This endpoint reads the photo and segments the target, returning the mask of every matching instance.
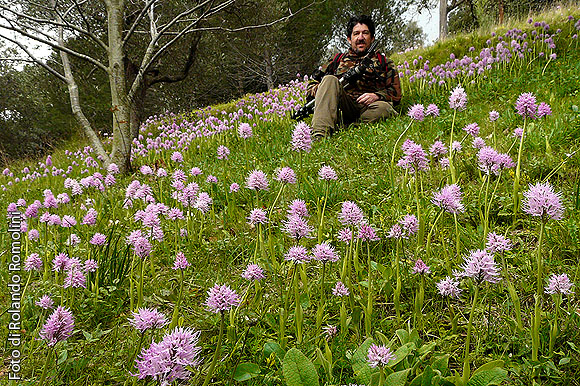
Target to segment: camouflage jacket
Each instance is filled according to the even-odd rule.
[[[377,94],[382,101],[388,101],[397,104],[400,102],[402,94],[398,72],[394,63],[391,59],[384,58],[382,66],[377,55],[374,55],[372,66],[364,73],[362,77],[355,82],[348,85],[345,89],[346,93],[355,100],[361,95],[365,93],[370,92]],[[327,62],[319,69],[323,75],[327,75],[331,74],[339,77],[353,67],[357,65],[362,61],[362,57],[358,56],[350,49],[341,59],[337,67],[333,58]],[[314,96],[321,78],[319,75],[318,79],[313,78],[308,82],[307,92],[310,97]]]

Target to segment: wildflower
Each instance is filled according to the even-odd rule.
[[[269,187],[268,182],[266,175],[263,171],[259,170],[253,170],[247,178],[246,183],[246,187],[253,190],[268,190]]]
[[[430,149],[429,151],[432,156],[437,159],[438,158],[443,155],[447,154],[447,149],[443,142],[441,141],[437,141],[432,144]]]
[[[53,299],[51,299],[49,295],[44,295],[36,302],[35,303],[36,305],[44,309],[51,309],[54,307],[54,303]]]
[[[319,173],[318,171],[319,179],[324,180],[337,180],[337,175],[335,171],[329,166],[322,166],[319,171]]]
[[[417,104],[410,106],[407,115],[411,117],[413,119],[417,121],[423,121],[425,117],[425,107],[421,104]]]
[[[304,151],[309,152],[311,148],[312,139],[311,138],[311,129],[306,123],[302,122],[298,122],[295,126],[292,135],[292,150],[297,151]]]
[[[68,287],[77,288],[81,287],[86,288],[86,277],[79,267],[75,265],[71,267],[68,271],[67,276],[64,281],[64,288],[70,288]]]
[[[195,177],[196,176],[203,174],[202,170],[198,167],[194,167],[190,170],[190,174]],[[183,174],[183,180],[185,180],[185,174]]]
[[[210,210],[210,206],[213,202],[212,198],[210,197],[208,193],[204,192],[200,192],[193,206],[197,209],[201,211],[202,213],[206,213]]]
[[[40,271],[42,267],[43,263],[41,258],[40,258],[38,253],[32,253],[26,260],[24,265],[24,269],[25,271],[29,271],[33,270]]]
[[[472,123],[467,125],[462,129],[472,136],[475,137],[479,134],[480,129],[477,123]]]
[[[91,239],[90,239],[89,243],[93,245],[101,246],[105,244],[106,242],[106,236],[103,234],[99,233],[95,233]]]
[[[221,286],[217,284],[208,291],[208,297],[205,304],[211,312],[217,313],[230,310],[233,307],[239,305],[240,301],[238,294],[225,284]]]
[[[294,247],[290,247],[288,251],[285,256],[284,255],[285,260],[292,261],[296,264],[307,262],[311,259],[306,248],[302,246],[292,246]]]
[[[152,246],[148,239],[144,237],[136,237],[136,238],[132,244],[133,246],[133,250],[137,256],[143,259],[144,259],[149,256],[152,249]]]
[[[300,199],[296,199],[291,202],[287,211],[288,217],[294,216],[305,217],[309,217],[309,215],[307,207],[305,201],[304,201]]]
[[[173,152],[170,158],[173,161],[178,163],[182,163],[184,161],[183,157],[181,153],[177,151]]]
[[[284,167],[280,169],[279,168],[277,175],[275,179],[283,183],[290,184],[295,184],[297,181],[296,175],[294,171],[294,170],[289,167]]]
[[[452,92],[449,98],[449,104],[451,109],[459,110],[460,111],[465,109],[466,108],[467,100],[467,96],[463,88],[459,84]]]
[[[191,265],[187,260],[184,253],[179,251],[176,255],[174,264],[175,265],[171,268],[175,270],[179,269],[183,270],[187,268]]]
[[[480,149],[486,146],[485,140],[483,138],[479,137],[474,137],[472,143],[472,147],[475,149]]]
[[[550,183],[546,182],[547,183],[538,183],[534,185],[530,184],[530,188],[524,193],[523,208],[524,212],[532,216],[539,217],[546,221],[549,218],[556,220],[562,219],[564,211],[560,193],[556,193]]]
[[[461,142],[457,141],[453,141],[451,147],[453,152],[458,153],[460,153],[462,151],[462,147]]]
[[[385,346],[381,345],[380,346],[373,343],[369,348],[368,352],[367,359],[371,368],[382,367],[386,366],[389,362],[395,360],[396,358],[389,348]]]
[[[40,236],[40,234],[38,230],[36,229],[30,229],[28,232],[28,238],[31,240],[38,240]]]
[[[489,232],[487,236],[487,240],[485,249],[490,253],[494,254],[499,252],[500,253],[511,250],[512,246],[511,240],[505,237],[494,232]]]
[[[150,329],[156,329],[161,328],[168,324],[168,321],[165,315],[156,309],[143,308],[139,308],[136,312],[132,312],[132,317],[129,321],[130,325],[142,333]]]
[[[327,339],[331,339],[338,334],[338,330],[336,326],[330,325],[328,325],[322,328],[324,334]]]
[[[500,280],[499,269],[493,258],[493,256],[489,254],[484,250],[473,250],[464,259],[464,264],[460,267],[464,270],[458,273],[457,277],[466,277],[474,279],[478,283],[485,281],[492,283],[496,283]]]
[[[268,222],[266,210],[260,208],[256,208],[251,211],[249,216],[247,217],[248,221],[248,224],[254,225],[259,224],[265,224]]]
[[[212,184],[212,183],[214,184],[218,182],[218,181],[217,177],[216,177],[212,175],[208,175],[206,179],[206,182]]]
[[[303,217],[297,215],[293,215],[288,217],[286,221],[284,222],[282,230],[287,233],[293,238],[298,240],[305,237],[309,237],[310,233],[314,231],[313,227],[309,226]]]
[[[459,282],[451,277],[447,276],[446,278],[437,283],[437,288],[439,292],[442,296],[446,296],[450,297],[459,298],[461,291],[462,291],[459,287]]]
[[[377,241],[381,239],[376,235],[376,230],[369,225],[365,224],[360,224],[358,236],[358,238],[363,240],[364,241]]]
[[[408,139],[403,143],[402,148],[405,156],[398,161],[397,165],[406,169],[410,169],[410,172],[414,173],[414,172],[428,169],[428,161],[427,156],[422,147],[411,140]]]
[[[264,271],[259,265],[255,264],[249,264],[241,275],[244,279],[251,281],[257,281],[261,280],[265,278]]]
[[[66,244],[70,246],[74,246],[78,245],[81,241],[80,237],[74,233],[67,238]]]
[[[69,264],[69,262],[68,264],[69,259],[68,255],[64,253],[60,253],[55,256],[55,257],[52,262],[53,262],[53,271],[58,272],[62,272],[66,270]]]
[[[489,120],[492,122],[496,121],[499,117],[499,113],[497,111],[493,110],[489,112]]]
[[[84,266],[83,271],[86,272],[95,272],[98,268],[99,267],[98,262],[92,259],[88,259],[84,262]]]
[[[253,134],[251,126],[247,123],[241,123],[238,127],[238,134],[241,138],[246,139],[247,139],[253,136]]]
[[[48,317],[39,334],[40,338],[45,340],[49,346],[54,346],[59,342],[67,339],[72,335],[74,328],[74,318],[70,310],[59,305],[54,312]]]
[[[363,213],[361,209],[357,205],[357,204],[351,201],[346,201],[342,203],[342,207],[341,212],[338,217],[341,223],[346,226],[350,226],[357,225],[361,223],[363,219]]]
[[[451,185],[447,185],[438,192],[434,192],[431,202],[442,209],[448,212],[456,214],[460,212],[464,212],[465,208],[461,202],[462,194],[460,188],[456,183]]]
[[[427,266],[420,258],[418,259],[417,259],[413,268],[412,269],[412,273],[417,274],[427,274],[431,273],[430,268],[431,267]]]
[[[403,231],[400,225],[396,224],[392,226],[387,235],[387,238],[393,238],[397,239],[408,238],[406,234]]]
[[[419,221],[415,215],[405,215],[403,219],[399,221],[399,223],[402,227],[404,231],[406,231],[408,236],[412,236],[416,234],[418,232],[419,228]]]
[[[536,117],[537,110],[538,106],[536,104],[536,99],[533,93],[522,93],[518,98],[516,102],[516,112],[523,117],[534,118]]]
[[[196,332],[188,328],[177,327],[169,333],[165,335],[160,343],[152,342],[149,348],[143,349],[136,361],[136,367],[138,370],[138,374],[133,374],[140,379],[144,379],[150,377],[161,385],[169,385],[178,380],[187,380],[190,376],[190,371],[186,368],[199,365],[199,356],[202,350],[198,345],[200,331]]]
[[[541,102],[538,106],[537,108],[537,112],[538,118],[541,118],[545,116],[552,115],[552,111],[550,106],[546,103],[545,102]]]
[[[96,220],[98,215],[97,211],[93,208],[90,208],[85,215],[81,223],[83,225],[87,225],[91,226],[96,224]]]
[[[548,284],[545,288],[545,293],[550,294],[558,294],[568,295],[574,293],[571,290],[573,284],[565,273],[560,275],[552,274],[549,280]]]
[[[238,192],[240,187],[239,184],[235,183],[232,183],[230,186],[230,190],[229,188],[230,193],[233,193]]]
[[[425,115],[436,117],[434,116],[439,116],[440,112],[438,106],[435,104],[429,104],[426,109],[425,111]]]
[[[338,281],[335,286],[332,290],[333,295],[338,297],[342,297],[349,296],[350,293],[347,287],[340,281]]]
[[[227,160],[230,153],[230,151],[226,146],[222,145],[220,145],[217,149],[217,158],[220,160],[224,159]]]
[[[315,260],[322,262],[335,262],[339,260],[339,257],[335,250],[332,246],[327,243],[323,243],[319,244],[316,244],[312,250],[312,254]]]
[[[352,230],[349,228],[344,228],[340,230],[339,229],[338,238],[339,240],[345,243],[350,243],[348,242],[352,241],[352,235],[353,237]]]

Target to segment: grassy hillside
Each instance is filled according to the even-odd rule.
[[[5,338],[1,384],[28,385],[234,384],[269,385],[531,385],[578,385],[580,376],[580,306],[578,300],[580,241],[580,55],[578,51],[580,12],[571,6],[490,30],[455,37],[427,49],[395,55],[405,92],[399,116],[379,124],[345,127],[330,139],[310,143],[308,125],[290,121],[290,113],[303,103],[304,82],[298,81],[273,91],[193,112],[150,117],[133,146],[135,174],[123,177],[97,159],[90,148],[62,150],[37,163],[12,165],[0,174],[0,198],[9,215],[1,227],[2,293],[1,337]],[[15,228],[23,231],[18,250]],[[10,383],[8,375],[22,377]]]

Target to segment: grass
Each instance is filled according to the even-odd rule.
[[[579,376],[578,296],[564,295],[554,353],[547,348],[555,312],[550,296],[542,297],[538,360],[531,360],[539,221],[519,210],[513,223],[513,168],[503,171],[490,210],[490,230],[509,237],[514,245],[511,251],[494,257],[508,268],[499,284],[479,284],[467,279],[461,281],[462,296],[456,300],[440,296],[436,284],[460,265],[469,251],[483,248],[485,241],[480,213],[484,175],[477,166],[477,151],[467,138],[455,159],[465,210],[455,217],[445,212],[435,224],[439,209],[431,203],[432,194],[450,182],[449,171],[433,164],[417,176],[389,163],[395,151],[395,162],[402,157],[401,142],[409,138],[427,150],[436,139],[447,144],[454,114],[447,103],[450,91],[460,82],[468,94],[467,110],[456,113],[454,136],[464,138],[463,126],[477,121],[484,141],[516,161],[518,149],[511,132],[524,124],[514,107],[519,94],[530,92],[551,106],[552,116],[528,122],[522,152],[521,194],[531,184],[547,179],[560,192],[566,210],[561,221],[547,221],[541,245],[543,286],[551,273],[565,273],[578,284],[580,178],[578,93],[580,89],[576,26],[565,17],[580,18],[577,8],[569,7],[533,17],[549,23],[557,47],[535,46],[520,60],[501,62],[477,76],[461,75],[438,86],[402,78],[405,95],[399,116],[381,123],[344,128],[331,138],[313,144],[309,153],[291,151],[292,122],[283,102],[293,100],[299,85],[200,111],[152,118],[141,132],[140,144],[167,141],[167,149],[149,150],[135,156],[134,165],[167,170],[169,177],[148,176],[138,171],[129,176],[114,175],[115,183],[101,190],[87,185],[79,196],[64,187],[65,177],[51,175],[21,182],[24,166],[43,175],[45,167],[34,162],[10,166],[14,176],[0,176],[2,203],[43,200],[47,188],[56,196],[67,191],[72,201],[40,212],[74,216],[79,224],[71,228],[48,226],[31,217],[26,225],[41,232],[39,241],[23,237],[22,260],[35,252],[49,265],[57,253],[99,261],[99,272],[87,274],[86,288],[63,288],[64,273],[34,273],[21,303],[22,365],[20,386],[39,383],[48,350],[46,343],[36,339],[49,312],[33,304],[44,293],[71,309],[76,320],[73,336],[56,345],[57,359],[49,363],[46,385],[127,385],[148,383],[131,376],[141,334],[128,324],[143,271],[143,305],[161,311],[171,320],[180,287],[180,274],[172,268],[176,251],[183,251],[192,266],[184,271],[184,293],[179,309],[179,325],[200,331],[201,364],[191,367],[190,384],[201,384],[206,377],[217,342],[221,314],[209,312],[205,304],[208,290],[216,284],[227,284],[240,295],[250,294],[236,314],[224,313],[226,324],[221,354],[209,384],[315,384],[380,384],[380,375],[366,364],[369,344],[388,345],[398,358],[382,370],[386,384],[464,384],[464,349],[470,315],[474,327],[467,353],[470,375],[482,365],[479,384],[493,384],[492,378],[511,385],[575,385]],[[339,179],[329,182],[322,239],[334,246],[342,260],[325,264],[325,294],[321,295],[321,264],[310,262],[301,268],[283,260],[289,248],[298,243],[311,250],[317,239],[292,240],[282,229],[290,201],[301,198],[306,203],[316,236],[327,185],[317,175],[321,165],[333,167]],[[522,20],[496,29],[458,36],[427,49],[394,57],[397,63],[409,62],[409,71],[421,68],[428,59],[431,68],[449,61],[450,54],[472,57],[514,27],[530,34],[539,28]],[[127,188],[134,179],[151,187],[154,200],[183,211],[184,220],[171,221],[159,215],[164,241],[150,239],[153,250],[142,266],[125,239],[133,230],[152,231],[134,216],[148,205],[137,197],[127,206]],[[382,240],[356,243],[351,250],[336,237],[343,227],[338,217],[344,201],[355,201]],[[179,168],[214,200],[205,214],[172,198],[172,174]],[[246,223],[250,210],[259,205],[269,210],[282,185],[273,178],[282,166],[292,166],[300,183],[284,186],[259,243],[257,228]],[[77,181],[107,170],[86,165],[88,153],[59,151],[52,155],[52,163]],[[430,249],[415,236],[400,241],[387,237],[392,227],[407,214],[416,214],[418,196],[425,235],[434,227]],[[432,268],[426,278],[419,325],[414,303],[420,278],[409,272],[418,257]],[[343,273],[343,262],[348,254],[353,265],[349,277],[351,296],[340,300],[329,291]],[[441,115],[413,123],[406,114],[410,105],[437,103]],[[270,189],[256,192],[245,187],[246,176],[255,168],[267,173]],[[267,277],[255,287],[240,276],[249,262],[258,262]],[[11,254],[4,252],[0,272],[3,288],[13,279],[7,268]],[[10,294],[2,291],[2,326],[9,326]],[[241,121],[252,125],[253,137],[243,141],[235,132]],[[145,333],[143,347],[169,333],[161,328]],[[338,336],[321,338],[318,324],[338,326]],[[90,206],[98,212],[96,225],[80,225]],[[11,346],[7,340],[3,348],[4,374],[10,371]],[[88,242],[97,231],[107,236],[107,245],[100,247]],[[226,145],[231,152],[228,160],[216,159],[217,146]],[[7,252],[10,242],[7,224],[2,224],[1,242]],[[197,129],[217,132],[193,139],[182,136]],[[65,244],[70,233],[76,233],[82,241],[75,247]],[[281,332],[280,311],[288,295],[289,305]],[[293,275],[298,278],[298,301],[289,289]],[[400,262],[401,293],[397,296],[397,258]],[[507,277],[512,282],[519,301],[509,295]],[[498,110],[501,118],[490,123],[489,111]],[[301,383],[292,383],[297,370],[307,379]],[[396,149],[397,137],[410,124],[410,128]],[[182,153],[183,163],[171,160],[174,151]],[[522,329],[517,325],[516,308],[521,307]],[[204,174],[196,177],[188,172],[198,166]],[[216,185],[205,181],[210,173],[219,179]],[[477,285],[479,297],[476,308],[471,306]],[[229,192],[233,182],[240,184],[238,193]],[[556,53],[557,60],[546,61],[548,53]],[[395,303],[400,303],[401,319],[397,318]],[[372,311],[367,308],[370,287]]]

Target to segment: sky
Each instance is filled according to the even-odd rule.
[[[437,40],[439,33],[439,12],[438,5],[435,9],[427,11],[427,10],[420,13],[414,12],[410,12],[408,16],[411,20],[415,20],[419,26],[423,29],[423,31],[427,36],[425,44],[426,46],[431,45]]]

